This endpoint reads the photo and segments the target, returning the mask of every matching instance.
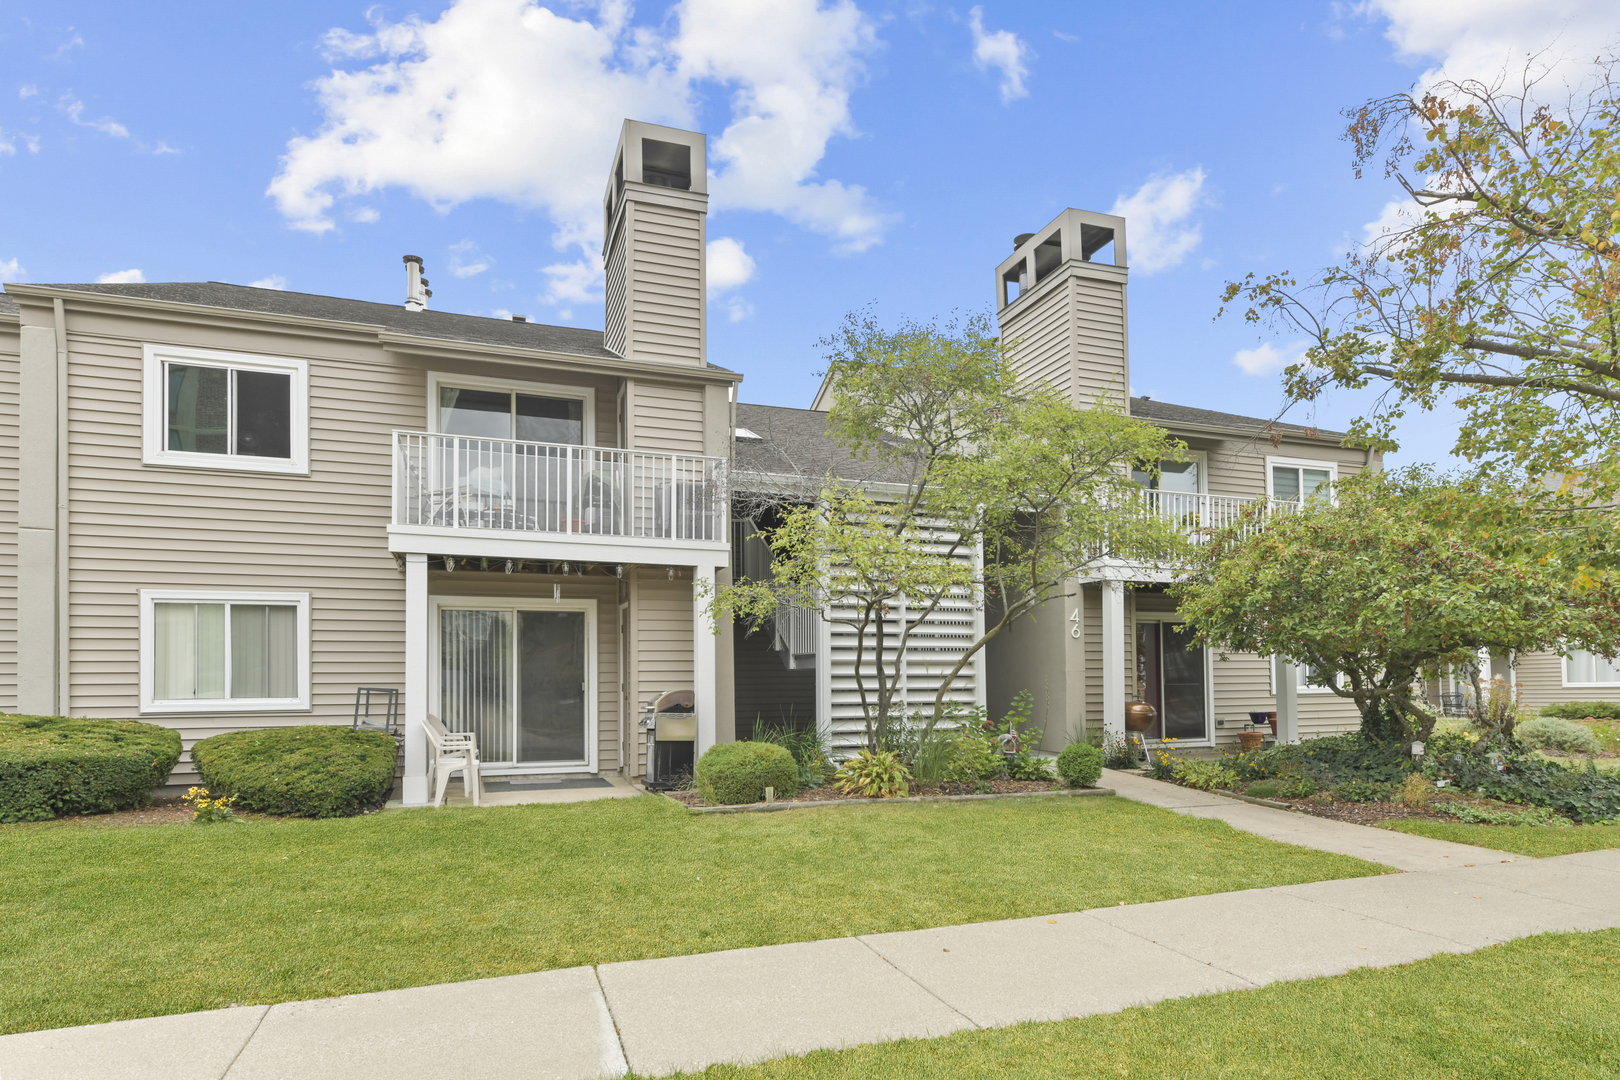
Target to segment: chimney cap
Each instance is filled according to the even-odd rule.
[[[404,255],[402,261],[405,263],[415,263],[419,266],[424,265],[423,260],[420,256],[414,255]]]
[[[1033,237],[1036,234],[1029,232],[1017,234],[1014,239],[1014,248],[1015,250]]]

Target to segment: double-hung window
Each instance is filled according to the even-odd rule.
[[[309,594],[160,590],[141,591],[141,708],[142,712],[231,711],[295,711],[309,708]]]
[[[1331,497],[1333,484],[1336,480],[1336,464],[1332,462],[1293,460],[1272,457],[1266,459],[1268,495],[1274,500],[1300,505],[1314,498]]]
[[[1590,686],[1620,687],[1620,657],[1608,658],[1594,654],[1586,650],[1572,649],[1567,654],[1564,661],[1564,683],[1565,687]]]
[[[143,459],[147,464],[301,474],[308,473],[308,382],[307,361],[219,351],[148,345],[145,349]]]

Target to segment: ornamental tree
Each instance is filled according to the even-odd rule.
[[[1505,464],[1536,477],[1581,473],[1580,490],[1564,489],[1569,501],[1606,502],[1620,487],[1620,456],[1613,451],[1620,426],[1620,91],[1613,82],[1614,59],[1594,63],[1581,89],[1555,98],[1532,61],[1515,82],[1446,81],[1428,90],[1378,98],[1346,113],[1356,175],[1376,163],[1411,196],[1404,222],[1322,272],[1300,278],[1285,272],[1227,283],[1224,304],[1242,303],[1246,320],[1305,337],[1310,347],[1283,375],[1291,398],[1310,402],[1332,387],[1384,389],[1372,411],[1351,425],[1352,440],[1391,449],[1393,425],[1412,407],[1430,411],[1448,397],[1463,411],[1456,452],[1469,461]]]
[[[715,592],[715,620],[738,617],[757,625],[787,601],[856,631],[855,677],[871,749],[882,748],[905,705],[898,699],[903,657],[914,632],[950,599],[983,605],[987,591],[1000,598],[1000,616],[965,652],[936,688],[932,723],[944,718],[949,691],[967,663],[1010,624],[1061,592],[1065,584],[1105,557],[1169,562],[1183,545],[1174,524],[1147,512],[1130,477],[1131,464],[1177,458],[1179,448],[1161,430],[1128,418],[1113,400],[1078,409],[1046,385],[1019,383],[988,316],[947,323],[906,323],[891,332],[860,312],[824,343],[835,392],[828,431],[849,453],[852,466],[820,477],[812,488],[783,491],[766,536],[775,556],[769,580],[742,579]]]
[[[1426,740],[1435,717],[1417,705],[1415,685],[1451,665],[1476,665],[1481,649],[1518,652],[1579,647],[1610,655],[1620,643],[1620,594],[1607,546],[1609,534],[1570,530],[1526,505],[1521,489],[1478,477],[1440,481],[1422,468],[1391,474],[1366,472],[1339,483],[1335,500],[1315,499],[1295,513],[1258,516],[1216,532],[1195,552],[1187,578],[1173,589],[1181,612],[1194,627],[1199,641],[1219,650],[1275,655],[1314,669],[1336,693],[1357,703],[1363,733],[1378,741]]]

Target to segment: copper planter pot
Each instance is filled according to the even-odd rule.
[[[1138,733],[1146,732],[1152,727],[1157,717],[1157,710],[1151,705],[1145,702],[1133,702],[1128,704],[1125,709],[1125,727],[1127,731]]]

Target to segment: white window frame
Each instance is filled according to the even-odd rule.
[[[235,472],[254,472],[293,475],[309,475],[309,404],[308,361],[299,359],[145,343],[143,347],[143,462],[147,465],[191,468]],[[164,375],[165,364],[172,361],[189,365],[248,370],[290,375],[290,457],[285,459],[225,453],[219,454],[169,450],[167,444],[167,390]]]
[[[599,711],[599,689],[600,671],[597,634],[598,602],[596,598],[493,597],[434,595],[430,597],[429,630],[431,653],[428,695],[430,711],[437,714],[440,700],[442,663],[441,608],[457,609],[527,611],[581,611],[585,613],[586,713],[586,759],[582,762],[568,762],[553,764],[534,764],[480,761],[479,774],[486,776],[562,773],[599,772],[599,748],[601,733],[601,717]]]
[[[1577,682],[1571,681],[1569,673],[1570,656],[1566,653],[1560,655],[1562,687],[1567,688],[1587,688],[1620,690],[1620,680],[1607,682]],[[1576,651],[1589,652],[1589,650],[1574,650]]]
[[[592,447],[596,445],[595,388],[474,376],[465,376],[453,373],[429,371],[427,375],[427,432],[439,433],[439,403],[441,386],[533,395],[583,401],[582,445]]]
[[[140,594],[140,714],[306,712],[310,710],[310,595],[306,592],[271,592],[186,589],[141,589]],[[155,606],[157,602],[270,604],[295,607],[297,696],[293,698],[258,699],[234,698],[169,700],[155,700]],[[229,649],[226,650],[226,687],[229,688]]]
[[[1273,487],[1273,466],[1318,469],[1326,469],[1330,475],[1329,483],[1331,491],[1330,500],[1336,503],[1337,495],[1337,485],[1339,477],[1337,461],[1314,459],[1303,459],[1267,456],[1265,460],[1265,488],[1268,500],[1276,499]]]
[[[1332,687],[1309,685],[1305,682],[1306,670],[1305,665],[1296,664],[1291,666],[1295,672],[1296,686],[1296,694],[1334,694]],[[1276,697],[1276,656],[1264,657],[1267,664],[1268,678],[1271,696]],[[1335,677],[1335,685],[1342,685],[1342,674]]]
[[[1198,467],[1199,488],[1196,494],[1208,494],[1209,483],[1208,460],[1208,450],[1189,450],[1186,456],[1197,463]],[[1165,490],[1163,489],[1143,489],[1147,490]],[[1176,492],[1175,494],[1193,494]]]

